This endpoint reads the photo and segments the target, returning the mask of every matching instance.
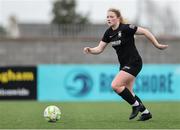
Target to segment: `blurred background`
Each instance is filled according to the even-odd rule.
[[[60,0],[58,1],[52,0],[0,0],[0,32],[1,48],[0,46],[1,65],[26,65],[49,64],[55,64],[74,63],[78,64],[87,63],[117,63],[117,59],[114,52],[110,49],[107,49],[104,54],[96,57],[83,55],[82,50],[83,46],[96,46],[107,28],[106,21],[106,15],[107,9],[113,7],[119,9],[126,20],[129,23],[148,28],[152,32],[157,36],[161,43],[170,44],[169,49],[161,53],[155,49],[151,49],[152,46],[145,39],[137,37],[138,48],[143,58],[144,63],[179,63],[180,59],[178,55],[179,45],[179,38],[180,30],[179,32],[180,11],[178,10],[180,3],[178,0],[166,0],[162,1],[158,0],[100,0]]]

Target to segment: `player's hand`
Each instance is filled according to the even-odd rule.
[[[90,54],[91,53],[90,48],[91,47],[85,47],[83,50],[84,54]]]
[[[169,47],[167,46],[169,45],[160,44],[158,45],[158,49],[163,50]]]

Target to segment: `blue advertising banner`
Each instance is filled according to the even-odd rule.
[[[119,71],[119,65],[109,65],[111,64],[103,65],[105,64],[99,65],[82,65],[72,64],[70,65],[40,65],[38,68],[38,100],[41,101],[118,101],[122,99],[119,96],[115,94],[111,87],[111,83],[114,77]],[[134,89],[135,93],[139,96],[144,100],[155,101],[153,100],[162,101],[166,101],[173,100],[175,101],[180,100],[180,90],[179,86],[180,72],[180,65],[160,65],[151,64],[147,65],[144,65],[142,70],[136,79]]]

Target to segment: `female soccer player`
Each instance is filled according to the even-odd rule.
[[[116,9],[112,8],[107,11],[107,23],[109,27],[104,34],[104,35],[98,46],[91,48],[86,46],[83,50],[85,54],[99,54],[103,52],[106,46],[107,46],[109,42],[115,50],[117,54],[120,65],[120,70],[112,82],[112,89],[126,101],[131,105],[132,105],[132,112],[129,118],[129,119],[133,119],[137,116],[139,112],[143,112],[138,120],[141,121],[149,120],[152,116],[150,112],[145,107],[137,95],[134,94],[133,89],[133,85],[136,77],[140,71],[142,67],[142,60],[135,46],[134,35],[143,35],[152,42],[153,45],[157,48],[162,50],[167,48],[169,46],[167,45],[163,45],[159,43],[156,39],[153,34],[146,29],[141,27],[137,27],[133,25],[129,24],[125,24],[120,12],[118,9]]]

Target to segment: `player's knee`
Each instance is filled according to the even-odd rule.
[[[111,85],[112,89],[115,91],[119,90],[119,89],[123,88],[124,85],[116,82],[112,82]]]
[[[117,89],[117,83],[113,82],[111,84],[112,89],[115,90]]]

